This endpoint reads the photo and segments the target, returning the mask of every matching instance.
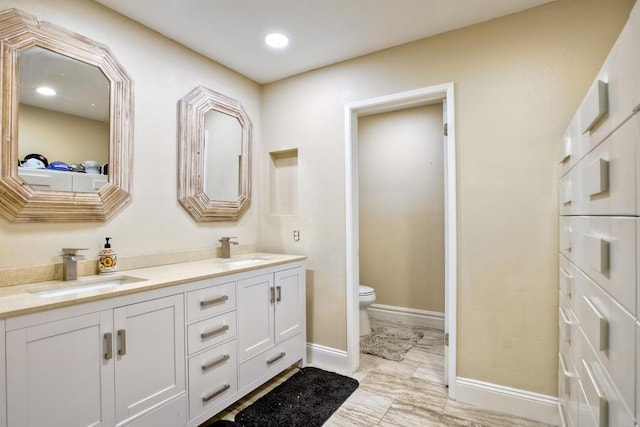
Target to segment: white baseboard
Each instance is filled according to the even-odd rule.
[[[552,425],[559,425],[558,400],[554,397],[470,379],[457,377],[456,382],[456,400],[465,403],[525,418]]]
[[[349,366],[347,354],[348,352],[312,343],[307,343],[307,364],[316,367],[329,371],[341,373],[349,373]]]
[[[367,308],[370,319],[376,321],[384,321],[403,324],[413,326],[432,328],[444,330],[444,313],[385,305],[379,304],[373,304]]]

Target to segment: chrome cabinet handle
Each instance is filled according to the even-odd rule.
[[[228,330],[230,326],[226,325],[225,325],[216,329],[201,333],[201,339],[206,339],[218,334],[222,333]]]
[[[205,372],[225,362],[225,361],[229,360],[230,356],[230,355],[226,354],[215,360],[202,365],[202,372]]]
[[[211,305],[222,303],[228,300],[230,298],[226,295],[223,295],[223,296],[216,298],[208,300],[201,301],[200,304],[201,307],[207,307]]]
[[[126,332],[123,328],[117,331],[117,333],[120,343],[120,347],[118,350],[118,355],[122,356],[127,354],[126,353]]]
[[[267,360],[267,365],[271,365],[272,364],[284,357],[287,354],[284,352],[282,352],[278,354],[278,355],[271,359]]]
[[[202,399],[203,403],[205,403],[213,399],[217,396],[223,393],[228,390],[231,386],[228,384],[223,385],[220,389],[213,392],[206,396],[203,396]]]
[[[109,332],[104,334],[105,346],[105,351],[104,356],[105,360],[109,360],[112,359],[113,355],[112,346],[113,346],[112,339],[112,334],[113,333]]]
[[[277,298],[276,296],[276,301],[279,302],[283,299],[282,298],[281,286],[277,286],[276,288]]]
[[[272,303],[272,305],[275,301],[275,289],[274,287],[270,287],[270,303]]]

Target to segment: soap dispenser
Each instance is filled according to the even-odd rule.
[[[109,237],[106,237],[106,242],[103,249],[99,253],[98,265],[100,274],[109,274],[117,272],[117,256],[115,251],[111,248],[111,244],[108,242],[113,238]]]

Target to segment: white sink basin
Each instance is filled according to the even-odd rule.
[[[49,298],[100,290],[115,288],[124,284],[134,283],[145,280],[140,278],[129,276],[115,276],[96,279],[91,279],[85,280],[81,279],[70,282],[68,285],[64,282],[59,285],[45,289],[30,291],[34,294],[44,298]]]
[[[234,258],[226,259],[222,262],[233,267],[238,267],[254,265],[262,263],[262,262],[270,260],[270,258],[255,256],[256,257],[244,258]]]

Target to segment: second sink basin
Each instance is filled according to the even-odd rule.
[[[44,298],[56,297],[92,291],[102,290],[111,288],[115,288],[124,284],[134,283],[145,280],[140,278],[129,276],[112,276],[114,277],[109,277],[85,280],[81,279],[67,283],[63,282],[59,285],[45,289],[33,290],[32,293]]]
[[[230,266],[235,267],[240,267],[254,265],[259,264],[265,261],[268,261],[272,258],[258,256],[244,257],[241,256],[237,258],[221,259],[221,262]]]
[[[253,259],[248,259],[232,260],[227,263],[233,266],[242,266],[256,264],[266,260],[262,259],[257,258]]]

